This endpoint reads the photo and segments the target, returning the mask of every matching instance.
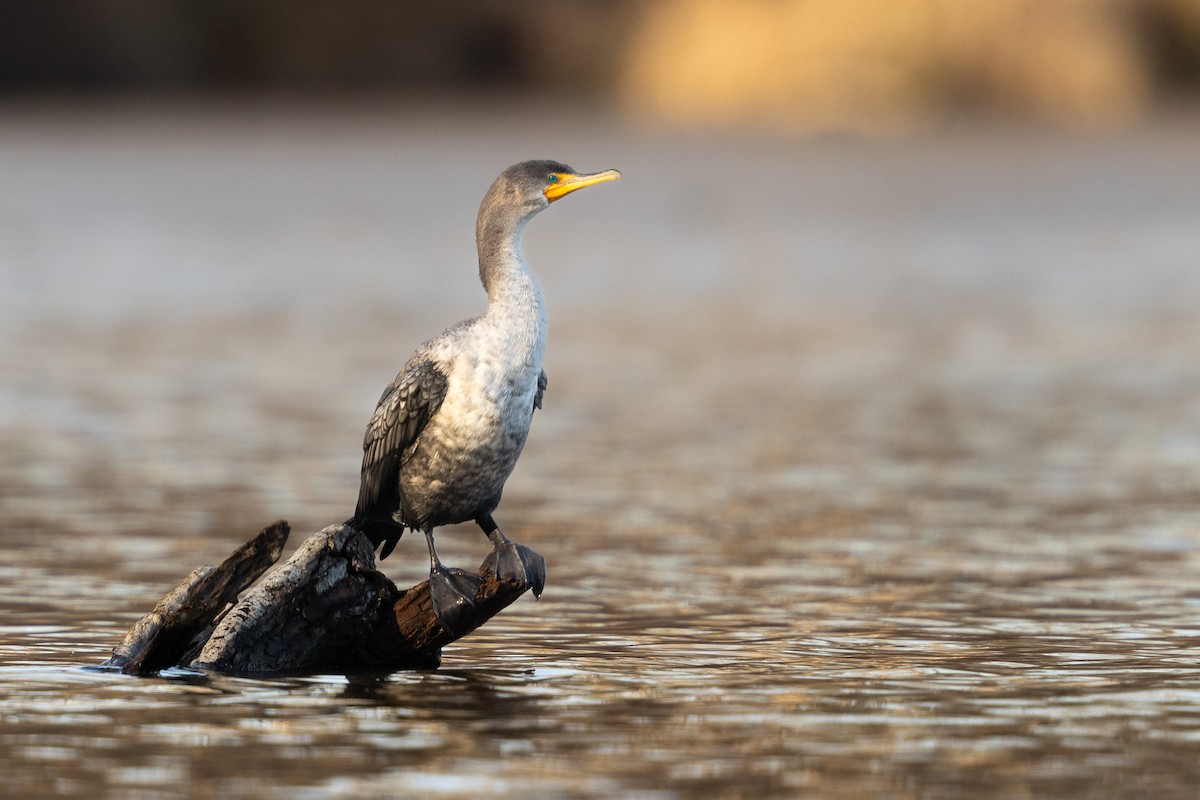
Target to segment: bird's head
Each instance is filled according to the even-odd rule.
[[[590,174],[578,173],[567,165],[551,160],[533,160],[519,163],[508,168],[496,179],[484,200],[485,206],[491,203],[501,203],[517,209],[521,217],[527,219],[553,202],[579,189],[620,178],[621,174],[614,169]]]

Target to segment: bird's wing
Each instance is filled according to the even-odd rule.
[[[363,514],[373,508],[383,495],[396,490],[403,453],[414,442],[444,400],[447,390],[447,377],[434,361],[422,361],[408,366],[392,382],[383,393],[366,431],[363,444],[364,453],[357,513]]]
[[[543,396],[548,386],[548,379],[544,370],[540,371],[537,383],[537,390],[534,401],[534,409],[542,409]]]

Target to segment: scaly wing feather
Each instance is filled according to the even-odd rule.
[[[446,375],[434,361],[423,361],[409,366],[396,377],[383,393],[366,431],[363,444],[364,454],[362,466],[360,491],[356,516],[362,518],[370,515],[383,499],[395,495],[403,454],[415,442],[429,420],[437,411],[445,398],[448,382]]]
[[[548,379],[544,370],[540,371],[537,383],[537,390],[534,401],[534,409],[542,409],[543,397],[548,386]]]

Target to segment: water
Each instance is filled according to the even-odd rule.
[[[576,115],[558,128],[507,116],[485,131],[457,111],[124,108],[112,112],[8,109],[0,127],[0,701],[0,768],[6,797],[381,797],[1191,797],[1200,781],[1200,341],[1200,129],[1189,118],[1109,137],[968,130],[905,143],[658,138]],[[276,516],[292,520],[295,540],[347,515],[356,493],[360,433],[381,388],[417,341],[480,307],[470,239],[474,209],[489,177],[514,159],[558,157],[581,169],[622,168],[625,180],[572,196],[531,224],[525,242],[551,311],[550,392],[497,517],[510,535],[545,555],[550,578],[542,601],[525,598],[445,653],[440,672],[252,679],[176,671],[149,680],[91,671],[132,622],[198,563],[214,563]],[[477,564],[487,543],[467,528],[440,537],[448,563]],[[400,584],[422,578],[420,539],[406,539],[384,568]]]

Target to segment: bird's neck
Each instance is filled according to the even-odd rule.
[[[526,221],[515,214],[481,214],[477,229],[480,276],[488,297],[487,318],[498,321],[503,320],[529,330],[535,338],[544,339],[545,315],[541,292],[536,280],[522,257],[520,240]]]

